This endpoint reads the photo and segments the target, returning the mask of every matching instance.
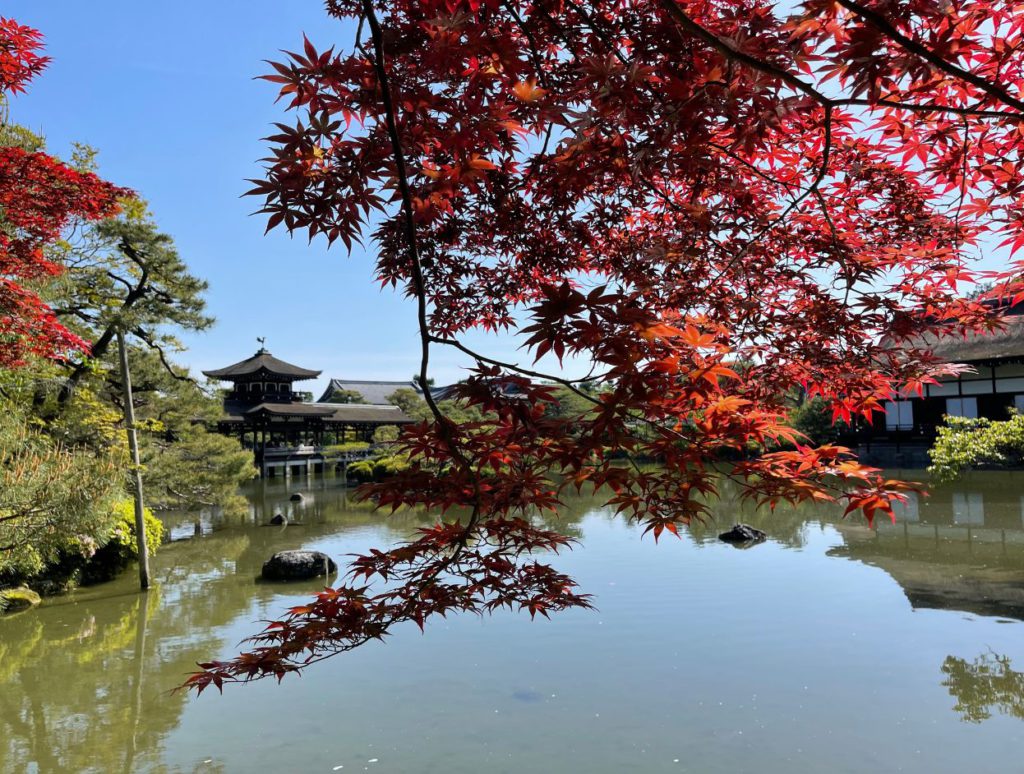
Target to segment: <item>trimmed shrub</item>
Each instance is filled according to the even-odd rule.
[[[359,484],[384,480],[385,479],[407,469],[410,465],[408,458],[403,455],[392,455],[359,461],[350,465],[347,470],[348,479]]]
[[[938,428],[938,436],[929,453],[932,464],[928,470],[937,481],[944,482],[956,480],[969,468],[1004,468],[1024,466],[1024,414],[1013,413],[1008,421],[995,421],[984,418],[971,418],[947,416],[944,425]]]

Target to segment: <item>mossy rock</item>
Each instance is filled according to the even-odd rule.
[[[30,589],[23,587],[0,590],[0,614],[10,614],[23,611],[39,605],[41,601],[41,597],[35,592]]]

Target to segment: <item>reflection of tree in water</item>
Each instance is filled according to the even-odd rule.
[[[132,771],[141,761],[140,753],[155,746],[177,723],[177,712],[142,713],[142,700],[160,701],[156,694],[161,690],[146,671],[159,671],[152,639],[148,649],[138,650],[139,643],[145,644],[146,617],[160,606],[159,592],[154,590],[147,596],[136,594],[95,605],[88,603],[50,615],[22,615],[0,623],[0,636],[7,645],[3,650],[0,674],[0,770],[25,771],[34,763],[42,771]],[[177,662],[182,669],[188,662]]]
[[[175,556],[178,546],[166,547],[155,559],[155,573],[162,583],[144,595],[136,592],[131,576],[78,594],[78,601],[58,600],[33,611],[0,620],[0,771],[27,771],[34,765],[41,771],[108,772],[161,771],[165,736],[177,726],[188,697],[169,692],[201,660],[222,646],[217,629],[248,609],[255,595],[252,579],[235,576],[230,569],[249,543],[243,534],[195,542],[188,558]]]
[[[958,712],[964,722],[979,723],[990,718],[993,710],[1003,715],[1024,719],[1024,673],[1012,670],[1010,658],[994,653],[983,654],[970,662],[950,655],[946,658],[941,668],[945,678],[942,684],[957,701],[954,710]]]
[[[29,770],[89,772],[162,771],[165,738],[178,724],[188,696],[170,691],[202,660],[224,647],[219,628],[238,619],[255,617],[254,607],[273,602],[281,594],[314,593],[322,581],[278,586],[254,582],[263,562],[276,551],[299,547],[321,538],[363,534],[370,527],[383,545],[408,539],[436,518],[421,511],[405,510],[389,516],[352,502],[344,491],[309,491],[303,503],[290,503],[287,490],[256,499],[259,511],[244,519],[206,514],[207,524],[191,539],[165,545],[154,558],[152,571],[157,584],[146,596],[137,593],[131,572],[111,583],[78,592],[74,596],[50,602],[39,609],[0,620],[0,772]],[[284,528],[263,526],[278,507],[300,524]],[[168,520],[189,526],[201,515],[177,514]],[[202,771],[216,771],[216,761],[202,766]],[[573,517],[559,513],[570,527]]]

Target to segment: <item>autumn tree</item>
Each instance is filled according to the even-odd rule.
[[[138,369],[135,407],[142,433],[143,464],[152,482],[151,503],[167,508],[238,503],[237,485],[253,476],[251,457],[232,440],[205,430],[221,413],[220,403],[171,360],[180,347],[175,335],[182,330],[202,331],[214,323],[204,307],[205,282],[191,273],[168,235],[161,232],[141,199],[98,178],[93,150],[77,145],[69,164],[48,155],[41,136],[9,120],[5,109],[0,120],[0,464],[0,584],[35,580],[42,574],[60,571],[110,547],[123,527],[116,504],[124,498],[128,460],[124,437],[121,386],[114,341],[119,330],[128,337],[131,364]],[[15,22],[0,18],[0,95],[17,93],[49,61],[39,54],[40,34]]]
[[[901,485],[858,463],[845,448],[801,445],[785,422],[794,392],[827,400],[835,419],[874,414],[887,398],[951,372],[929,352],[909,345],[921,331],[955,335],[999,325],[987,307],[962,295],[973,280],[992,282],[994,296],[1015,294],[1018,266],[984,276],[971,269],[980,250],[1002,240],[1011,250],[1024,244],[1024,100],[1024,4],[1017,0],[811,0],[785,5],[759,0],[389,0],[328,0],[331,15],[352,21],[353,36],[337,51],[308,41],[266,76],[295,115],[271,136],[265,178],[254,182],[270,225],[349,246],[373,240],[380,282],[402,288],[415,302],[422,347],[419,383],[427,383],[432,350],[456,349],[477,363],[474,376],[454,389],[458,398],[488,414],[488,423],[452,421],[426,392],[430,417],[401,436],[413,467],[362,492],[386,509],[415,503],[451,515],[411,543],[354,559],[351,582],[325,592],[258,635],[252,651],[230,662],[206,664],[190,681],[197,688],[289,672],[382,635],[397,621],[423,623],[437,614],[510,608],[543,614],[590,603],[569,579],[535,554],[566,545],[566,536],[538,525],[531,514],[557,506],[560,491],[587,483],[604,487],[610,504],[657,536],[705,515],[723,475],[755,502],[839,500],[869,518],[889,508]],[[463,334],[476,328],[519,333],[535,364],[503,362],[466,345]],[[550,383],[571,391],[594,409],[570,420],[545,410],[556,397]],[[610,450],[663,460],[654,470],[612,466]],[[736,450],[795,443],[796,447],[716,467]],[[570,355],[594,367],[581,379],[567,377],[556,364]]]
[[[56,359],[87,348],[85,342],[59,323],[32,284],[59,274],[62,268],[46,252],[77,220],[96,220],[112,216],[119,210],[118,200],[132,194],[100,179],[94,174],[80,172],[40,150],[27,146],[31,134],[7,129],[7,98],[25,90],[27,83],[44,69],[49,59],[40,53],[41,37],[37,31],[0,16],[0,367],[18,367],[32,354]]]

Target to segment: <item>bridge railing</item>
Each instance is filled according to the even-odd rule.
[[[322,455],[332,460],[347,461],[356,461],[366,459],[379,451],[378,447],[372,446],[366,449],[356,450],[348,450],[332,454],[329,447],[306,445],[299,445],[291,447],[268,447],[261,449],[256,449],[257,454],[262,453],[263,459],[275,459],[295,457],[304,457]]]

